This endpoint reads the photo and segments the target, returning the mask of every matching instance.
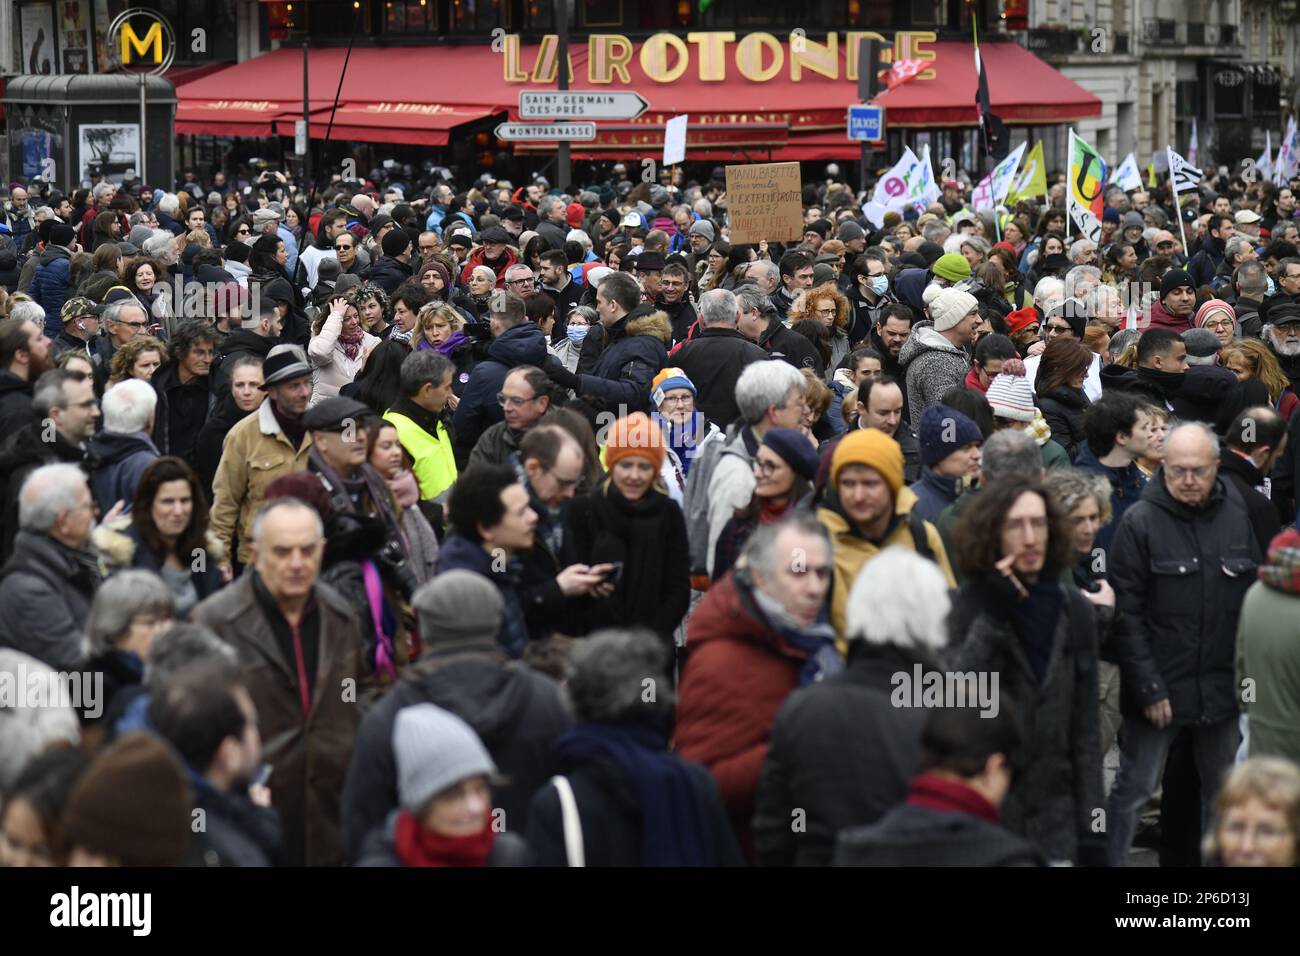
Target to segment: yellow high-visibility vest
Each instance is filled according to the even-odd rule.
[[[382,417],[395,426],[401,444],[413,462],[413,470],[419,484],[421,499],[428,500],[436,498],[453,485],[457,478],[457,469],[450,439],[441,421],[437,425],[437,436],[431,435],[408,417],[390,410]]]

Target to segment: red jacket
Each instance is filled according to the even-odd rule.
[[[521,260],[517,252],[508,245],[505,249],[505,263],[494,265],[484,261],[484,248],[480,246],[471,253],[462,269],[460,280],[462,285],[468,285],[470,275],[476,266],[485,265],[492,269],[496,275],[496,288],[504,288],[504,276],[507,269]]]
[[[716,780],[739,842],[747,857],[752,859],[751,828],[760,777],[777,711],[798,682],[806,656],[790,646],[760,618],[751,595],[738,587],[732,571],[711,586],[688,621],[688,654],[679,689],[674,748],[682,758],[705,765]]]
[[[988,389],[980,380],[979,371],[978,367],[973,366],[968,372],[964,380],[964,386],[969,390],[977,391],[981,394],[986,394]]]
[[[1155,300],[1150,307],[1151,320],[1148,328],[1163,328],[1168,329],[1179,334],[1193,327],[1192,322],[1194,316],[1190,315],[1180,318],[1174,316],[1167,311],[1160,300]]]

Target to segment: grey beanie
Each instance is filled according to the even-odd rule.
[[[418,615],[425,643],[452,643],[470,640],[495,640],[503,614],[503,599],[498,588],[483,576],[463,569],[456,569],[441,573],[417,589],[412,598],[412,606]]]
[[[851,241],[863,238],[865,235],[865,231],[860,224],[850,219],[840,223],[836,234],[836,238],[842,241]]]
[[[1144,229],[1146,224],[1142,213],[1135,211],[1131,211],[1124,214],[1122,222],[1122,230],[1126,230],[1130,228],[1135,228]]]
[[[129,242],[137,248],[143,248],[144,242],[152,237],[154,229],[142,223],[131,228],[128,238]]]
[[[688,233],[690,235],[702,235],[710,242],[715,241],[715,231],[711,222],[702,219],[694,222],[690,227]]]
[[[394,723],[392,744],[397,770],[399,801],[404,809],[416,813],[426,806],[433,797],[468,778],[481,775],[495,776],[498,772],[493,760],[473,729],[460,716],[428,703],[405,707],[397,713]]]
[[[1217,354],[1221,345],[1216,335],[1207,328],[1193,328],[1182,331],[1181,336],[1186,346],[1189,358],[1198,359],[1209,359]]]

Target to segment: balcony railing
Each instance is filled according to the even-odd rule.
[[[1065,29],[1035,28],[1028,31],[1027,48],[1038,53],[1057,54],[1069,54],[1078,52],[1080,39],[1079,34],[1074,31]]]
[[[1171,46],[1179,44],[1178,33],[1179,22],[1171,19],[1145,19],[1144,24],[1144,41],[1147,45],[1156,46]]]

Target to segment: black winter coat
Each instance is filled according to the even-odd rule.
[[[391,296],[404,281],[412,277],[412,269],[410,265],[386,256],[379,259],[370,266],[368,272],[369,281],[373,282],[381,287]]]
[[[510,370],[521,365],[543,366],[548,354],[545,335],[535,323],[526,322],[505,331],[487,347],[488,359],[475,366],[454,414],[453,425],[456,446],[467,456],[483,432],[492,425],[504,420],[497,397]]]
[[[1051,431],[1051,438],[1063,447],[1072,462],[1080,447],[1086,443],[1083,419],[1090,402],[1082,390],[1059,387],[1043,395],[1036,396],[1035,400]]]
[[[195,446],[200,432],[217,403],[216,397],[210,390],[208,376],[203,376],[182,384],[176,362],[169,362],[156,371],[151,382],[158,397],[153,435],[154,442],[161,454],[179,457],[192,465],[195,460]]]
[[[579,766],[563,768],[574,793],[581,825],[586,867],[643,866],[643,850],[639,796],[632,783],[611,759],[597,758]],[[526,838],[535,866],[568,866],[559,796],[553,784],[545,781],[529,803]],[[691,776],[697,799],[705,811],[709,832],[714,841],[717,858],[728,866],[742,866],[743,858],[734,837],[714,777],[699,764],[684,762]]]
[[[618,411],[620,417],[631,412],[648,411],[653,377],[667,365],[667,349],[672,337],[671,325],[662,311],[643,314],[634,311],[608,329],[603,349],[589,374],[579,374],[578,395],[592,398],[605,409]],[[580,373],[586,352],[585,348],[579,364]]]
[[[736,399],[736,383],[746,367],[756,361],[767,360],[767,353],[737,330],[728,328],[704,328],[690,341],[681,346],[672,356],[674,364],[683,369],[697,388],[696,406],[709,420],[723,430],[741,415]]]
[[[835,847],[834,866],[898,867],[925,867],[948,866],[971,867],[1040,866],[1045,862],[1036,846],[1001,827],[970,814],[944,811],[904,804],[893,809],[874,825],[852,829],[841,833]]]
[[[7,369],[0,369],[0,438],[11,435],[31,422],[33,415],[32,407],[34,384],[19,377]]]
[[[1104,805],[1098,700],[1098,651],[1093,610],[1075,586],[1063,586],[1064,602],[1057,621],[1046,672],[1040,682],[1009,616],[1015,595],[1002,579],[981,578],[968,582],[957,594],[949,620],[949,664],[954,671],[1000,675],[995,699],[1012,702],[1024,725],[1025,741],[1012,762],[1013,782],[1001,809],[1004,826],[1035,843],[1049,860],[1100,863],[1104,858],[1104,837],[1093,832],[1093,810]]]
[[[1223,367],[1189,365],[1183,377],[1183,383],[1178,392],[1171,400],[1173,416],[1185,421],[1198,421],[1208,424],[1220,433],[1226,432],[1235,417],[1244,407],[1242,388],[1234,373]]]
[[[509,662],[494,640],[435,645],[410,667],[403,679],[386,692],[361,721],[342,794],[343,843],[347,859],[354,862],[361,856],[364,838],[384,821],[398,803],[396,762],[392,751],[393,726],[399,709],[429,702],[457,714],[476,731],[509,784],[494,791],[495,806],[504,811],[507,831],[524,832],[530,796],[555,773],[552,742],[573,723],[562,691],[556,681],[521,664]]]
[[[203,813],[204,827],[199,836],[199,855],[206,866],[237,867],[269,867],[280,863],[281,845],[281,831],[279,814],[274,808],[257,806],[245,794],[218,792],[206,782],[191,775],[190,782],[195,791],[195,810]]]
[[[61,432],[56,431],[53,442],[42,442],[43,426],[38,422],[33,422],[6,438],[0,452],[0,486],[4,487],[4,501],[3,523],[0,527],[0,560],[7,558],[12,551],[15,537],[18,532],[18,499],[23,482],[37,468],[47,464],[68,463],[86,466],[86,451],[68,441]]]
[[[838,830],[873,823],[905,797],[920,760],[920,734],[925,718],[924,710],[893,706],[891,675],[900,672],[910,673],[917,662],[933,670],[935,665],[916,651],[895,645],[877,646],[854,642],[845,671],[791,693],[777,713],[757,795],[753,834],[757,862],[762,866],[826,865],[831,859]],[[796,833],[791,826],[795,809],[805,810],[805,831]]]
[[[1224,446],[1220,453],[1220,474],[1230,481],[1242,496],[1262,555],[1266,555],[1271,541],[1282,529],[1274,503],[1258,489],[1265,482],[1265,477],[1251,460]]]
[[[1234,671],[1237,624],[1244,595],[1254,581],[1262,556],[1242,495],[1224,476],[1217,478],[1206,507],[1194,510],[1174,499],[1166,488],[1162,469],[1148,482],[1140,500],[1125,512],[1110,549],[1109,577],[1116,594],[1115,642],[1123,674],[1121,705],[1125,716],[1140,717],[1145,707],[1168,698],[1175,726],[1234,719],[1239,710]]]
[[[824,372],[823,362],[816,348],[809,339],[792,331],[784,325],[778,317],[772,317],[768,328],[760,338],[759,344],[771,357],[780,358],[798,369],[808,368],[818,372],[819,378]]]
[[[217,348],[218,361],[213,364],[209,377],[213,393],[220,399],[224,399],[229,393],[234,360],[241,355],[253,355],[264,359],[272,347],[277,344],[276,340],[262,336],[248,329],[236,328],[226,335]]]

